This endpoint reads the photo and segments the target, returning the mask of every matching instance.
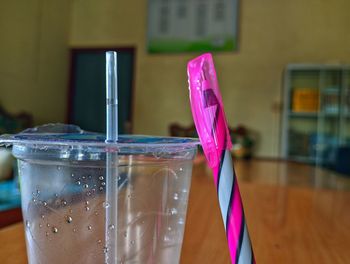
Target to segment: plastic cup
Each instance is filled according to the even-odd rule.
[[[118,160],[114,160],[110,166],[118,166],[118,222],[108,227],[113,232],[117,232],[117,254],[118,263],[179,263],[185,223],[188,197],[190,187],[193,158],[196,152],[197,141],[192,139],[136,136],[122,136],[117,144],[105,144],[103,136],[80,131],[73,127],[62,126],[63,129],[53,129],[49,126],[43,128],[26,131],[20,134],[2,137],[1,141],[13,145],[13,154],[18,160],[23,215],[28,259],[29,263],[94,263],[105,263],[106,246],[105,239],[105,214],[107,205],[105,198],[106,153],[117,153]]]

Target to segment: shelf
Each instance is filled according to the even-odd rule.
[[[318,113],[316,112],[289,112],[289,117],[293,117],[308,118],[316,118],[318,117]]]

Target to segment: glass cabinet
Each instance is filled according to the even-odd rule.
[[[331,168],[336,168],[339,155],[341,151],[350,149],[350,65],[316,65],[292,64],[287,66],[284,77],[284,104],[281,147],[282,156],[287,159],[315,164]]]

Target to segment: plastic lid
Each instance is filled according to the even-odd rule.
[[[120,155],[134,154],[153,155],[166,154],[194,150],[199,143],[197,139],[190,138],[164,137],[137,135],[120,135],[117,143],[105,143],[105,135],[91,132],[84,131],[77,126],[60,124],[48,124],[43,126],[27,129],[20,133],[12,135],[4,135],[0,136],[0,144],[8,146],[13,145],[13,154],[18,158],[60,159],[79,160],[104,160],[105,152],[114,152]]]

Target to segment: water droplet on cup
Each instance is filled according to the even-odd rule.
[[[87,230],[91,230],[92,228],[92,226],[90,224],[87,228],[89,229]]]
[[[61,170],[61,167],[59,166],[57,166],[57,170]]]
[[[52,227],[52,232],[54,233],[58,233],[58,228],[56,227]]]
[[[103,207],[105,208],[107,208],[111,205],[107,202],[103,202]]]
[[[174,200],[178,200],[178,193],[174,193],[174,198],[173,196]]]
[[[170,212],[172,216],[173,215],[176,215],[177,213],[177,209],[175,208],[171,208]]]
[[[101,182],[101,185],[104,186],[107,184],[105,182]]]
[[[101,174],[101,176],[99,176],[99,180],[102,180],[100,181],[104,180],[104,178]]]
[[[103,252],[106,253],[108,252],[108,248],[106,247],[107,246],[103,247]]]
[[[44,201],[41,203],[45,206],[47,206],[47,202],[45,201]]]
[[[73,173],[72,172],[71,177],[75,177],[75,174]]]
[[[66,221],[67,223],[71,223],[73,220],[74,219],[70,216],[66,216]]]
[[[133,240],[129,243],[132,245],[136,244],[135,243],[135,241]]]
[[[75,227],[73,230],[74,233],[77,231]]]
[[[109,229],[112,230],[116,227],[112,224],[110,226],[109,224]]]
[[[83,187],[84,188],[86,189],[90,186],[88,184],[84,184]]]
[[[81,185],[81,182],[80,181],[76,181],[77,186],[78,185]]]
[[[41,215],[41,218],[44,219],[45,217],[45,215]]]
[[[38,188],[36,192],[39,196],[40,193],[40,190]]]
[[[61,202],[62,206],[66,206],[67,205],[67,201],[66,200],[62,200]]]
[[[182,167],[178,170],[183,171],[183,168]]]
[[[26,221],[26,227],[29,228],[30,227],[30,223],[27,219]]]
[[[102,190],[105,188],[101,187],[99,189],[100,191],[104,191]]]
[[[42,228],[42,224],[39,224],[39,228]]]
[[[85,206],[85,210],[88,211],[91,209],[87,206]]]
[[[98,242],[96,243],[101,244],[102,242],[102,240],[100,239],[96,241]]]
[[[47,223],[47,227],[50,227],[50,225],[51,224]]]

